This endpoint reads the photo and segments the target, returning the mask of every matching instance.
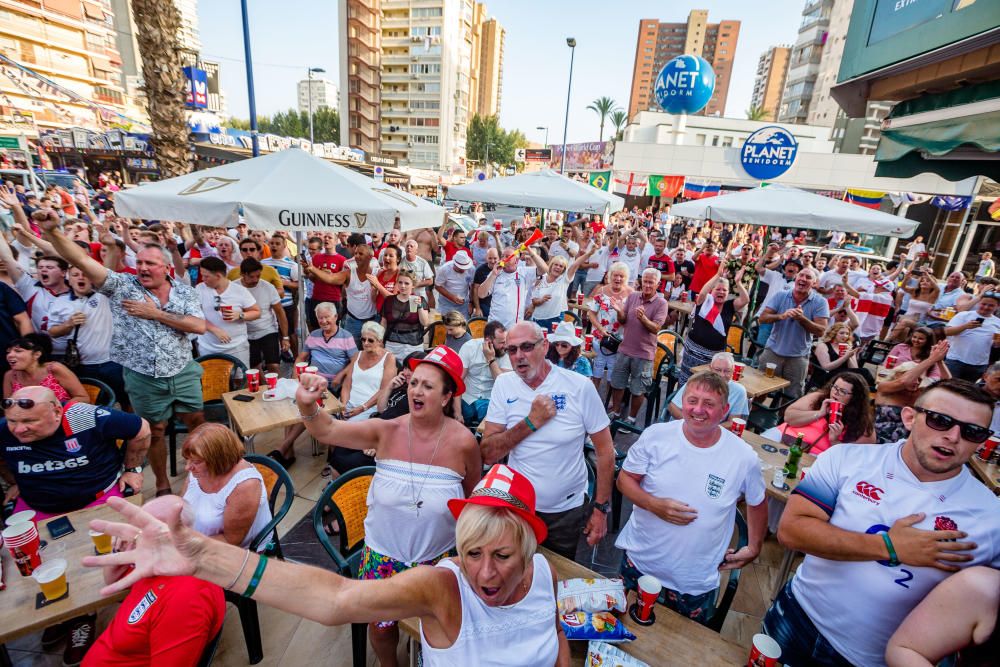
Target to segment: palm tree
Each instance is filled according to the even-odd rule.
[[[131,4],[136,25],[136,38],[142,61],[144,89],[152,132],[151,141],[161,174],[167,178],[188,173],[191,169],[190,151],[188,141],[188,126],[184,112],[187,80],[182,70],[178,32],[181,22],[179,13],[173,0],[133,0]]]
[[[610,114],[609,118],[615,129],[615,140],[619,140],[622,138],[623,130],[628,121],[628,115],[623,109],[617,109]]]
[[[769,120],[770,112],[760,106],[752,105],[749,109],[745,111],[746,117],[749,120],[760,121]]]
[[[600,137],[599,141],[603,141],[603,131],[606,120],[615,108],[616,104],[612,98],[605,96],[597,99],[586,108],[597,113],[600,118]]]

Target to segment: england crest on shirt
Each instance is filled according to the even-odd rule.
[[[141,620],[142,618],[157,598],[154,592],[150,589],[133,609],[129,615],[128,620],[128,624],[134,624]]]
[[[70,438],[65,440],[65,444],[66,450],[70,453],[75,453],[81,450],[81,446],[76,438]]]
[[[721,494],[725,483],[725,479],[713,474],[709,474],[706,485],[706,493],[711,498],[718,498]]]
[[[564,410],[566,406],[566,394],[552,394],[551,397],[555,405],[556,410],[559,411]]]

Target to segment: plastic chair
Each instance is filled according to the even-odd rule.
[[[646,407],[645,426],[650,425],[658,413],[661,402],[661,384],[664,377],[673,378],[672,374],[676,368],[675,358],[671,350],[661,343],[658,343],[654,354],[653,367],[654,376],[649,390],[646,395]],[[672,393],[672,382],[668,381],[667,393]]]
[[[563,313],[563,321],[572,323],[575,325],[580,325],[580,318],[573,312],[568,310]]]
[[[291,507],[295,494],[293,483],[287,471],[278,463],[272,459],[261,455],[249,454],[243,458],[253,465],[262,475],[272,518],[250,542],[249,550],[256,551],[266,542],[266,547],[259,552],[279,559],[283,557],[276,529]],[[249,664],[257,664],[263,659],[262,640],[257,603],[249,598],[245,598],[233,591],[225,591],[225,599],[237,607],[247,647]],[[284,497],[281,505],[276,508],[276,501],[284,488]]]
[[[714,615],[711,620],[705,626],[715,631],[720,632],[737,591],[741,573],[741,569],[729,570],[729,578]],[[732,547],[738,550],[748,545],[748,529],[746,521],[742,513],[737,508],[735,519],[736,544]]]
[[[228,425],[229,419],[222,400],[222,394],[241,389],[245,382],[247,368],[239,359],[225,354],[208,354],[194,359],[203,367],[202,384],[203,409],[207,421],[214,421]],[[169,463],[171,476],[177,476],[177,463],[176,446],[178,433],[187,433],[187,427],[175,414],[168,424],[167,433],[169,444]]]
[[[896,344],[889,341],[875,340],[871,340],[866,346],[858,361],[858,366],[863,367],[869,363],[878,366],[883,364],[889,353]]]
[[[372,465],[351,470],[330,483],[323,492],[313,511],[312,517],[314,530],[320,543],[334,562],[340,575],[350,578],[357,578],[365,535],[364,523],[367,513],[367,495],[376,469]],[[367,624],[354,622],[351,626],[352,658],[354,667],[365,667],[367,659]],[[339,546],[334,546],[324,526],[325,518],[332,518],[339,527]]]
[[[97,379],[85,377],[79,377],[78,379],[88,393],[91,403],[97,406],[103,407],[112,408],[117,401],[116,393],[105,383]]]
[[[756,400],[752,401],[747,421],[747,426],[750,430],[759,434],[782,423],[785,408],[798,399],[779,392],[772,400],[770,406]]]
[[[429,334],[428,335],[428,349],[432,349],[438,346],[446,344],[447,329],[444,323],[440,321],[431,324],[428,330]]]
[[[202,653],[197,664],[197,667],[209,667],[213,660],[218,647],[219,642],[221,638],[222,628],[208,643]]]
[[[744,358],[744,343],[746,336],[746,331],[741,325],[733,324],[728,328],[727,335],[727,348],[737,357]]]
[[[469,319],[468,324],[468,329],[470,334],[473,339],[480,339],[484,338],[484,332],[486,325],[488,322],[485,318],[479,317]]]

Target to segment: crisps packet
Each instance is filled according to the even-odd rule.
[[[575,611],[582,611],[592,613],[608,611],[615,611],[624,612],[627,608],[626,596],[623,581],[619,579],[576,578],[558,581],[557,600],[559,613],[563,614]]]
[[[610,612],[589,613],[580,611],[560,615],[560,621],[564,632],[568,640],[587,640],[598,639],[605,642],[615,642],[632,641],[637,637],[629,632],[623,621]]]
[[[585,663],[585,667],[651,667],[647,663],[630,656],[620,649],[600,641],[590,641],[588,648],[588,654]]]

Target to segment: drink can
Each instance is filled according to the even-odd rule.
[[[269,390],[273,391],[276,387],[278,378],[278,373],[266,373],[264,376],[266,384]]]
[[[828,419],[829,423],[840,422],[843,409],[843,403],[831,400],[829,403],[829,412]]]
[[[256,393],[260,388],[260,373],[259,369],[250,369],[246,371],[247,390],[252,393]]]
[[[747,664],[747,667],[776,667],[781,654],[781,649],[777,642],[765,634],[760,633],[754,635],[751,650]]]
[[[741,437],[744,431],[746,426],[746,422],[743,418],[736,417],[731,420],[732,427],[730,431],[734,434]]]
[[[1000,445],[1000,436],[996,435],[991,435],[980,447],[976,454],[979,459],[985,462],[989,463],[996,453],[998,445]]]
[[[297,362],[294,367],[295,373],[296,378],[300,377],[306,370],[308,366],[308,362]]]
[[[898,361],[898,357],[895,355],[887,355],[885,362],[885,369],[889,370],[893,369],[896,365]]]
[[[742,376],[744,369],[745,365],[741,363],[737,362],[734,364],[732,377],[733,381],[739,381]]]

